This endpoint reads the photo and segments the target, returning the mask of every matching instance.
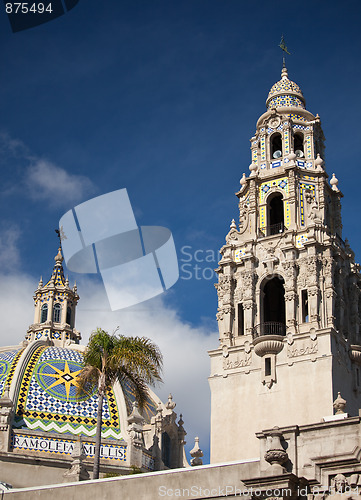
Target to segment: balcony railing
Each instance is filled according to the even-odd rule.
[[[253,329],[253,337],[255,338],[266,335],[276,335],[285,336],[286,334],[286,326],[284,323],[278,322],[266,322],[255,326]]]
[[[270,236],[280,234],[287,230],[283,222],[281,222],[276,224],[260,227],[261,235],[264,236]]]

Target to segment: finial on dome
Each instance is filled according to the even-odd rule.
[[[63,259],[61,251],[61,247],[59,247],[58,250],[58,252],[54,259],[57,262],[55,263],[59,262],[62,263]]]
[[[38,285],[38,289],[42,288],[43,286],[43,282],[42,277],[41,275]]]
[[[230,229],[237,229],[236,222],[235,224],[235,219],[232,219],[230,226]]]
[[[282,79],[288,79],[288,73],[287,69],[285,65],[285,61],[282,63],[284,64],[282,69],[281,76]]]

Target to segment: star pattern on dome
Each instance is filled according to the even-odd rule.
[[[69,399],[70,386],[75,386],[77,389],[78,385],[77,378],[81,371],[81,369],[76,371],[71,372],[67,361],[65,361],[65,366],[63,370],[58,369],[57,367],[49,363],[48,366],[53,369],[56,373],[47,373],[46,376],[56,379],[52,384],[48,386],[48,390],[58,385],[63,384],[65,385],[67,400]]]

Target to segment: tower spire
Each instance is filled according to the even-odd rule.
[[[52,341],[54,344],[63,346],[67,342],[73,342],[78,343],[81,337],[79,332],[74,327],[76,306],[79,299],[76,286],[71,290],[68,278],[65,279],[63,267],[63,260],[61,244],[60,232],[55,230],[58,235],[60,242],[56,256],[54,258],[55,262],[51,276],[44,286],[41,278],[34,296],[35,307],[34,324],[30,326],[25,339],[29,341],[40,340]]]

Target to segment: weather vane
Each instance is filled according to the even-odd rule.
[[[67,238],[64,232],[63,227],[62,225],[60,228],[60,230],[55,228],[55,231],[59,239],[60,248],[61,246],[62,248],[61,242],[63,239],[67,239]]]
[[[282,34],[281,40],[279,44],[279,46],[283,52],[288,53],[286,54],[291,55],[287,48],[286,43],[284,39],[284,37]],[[283,56],[283,67],[285,67],[285,56]]]

